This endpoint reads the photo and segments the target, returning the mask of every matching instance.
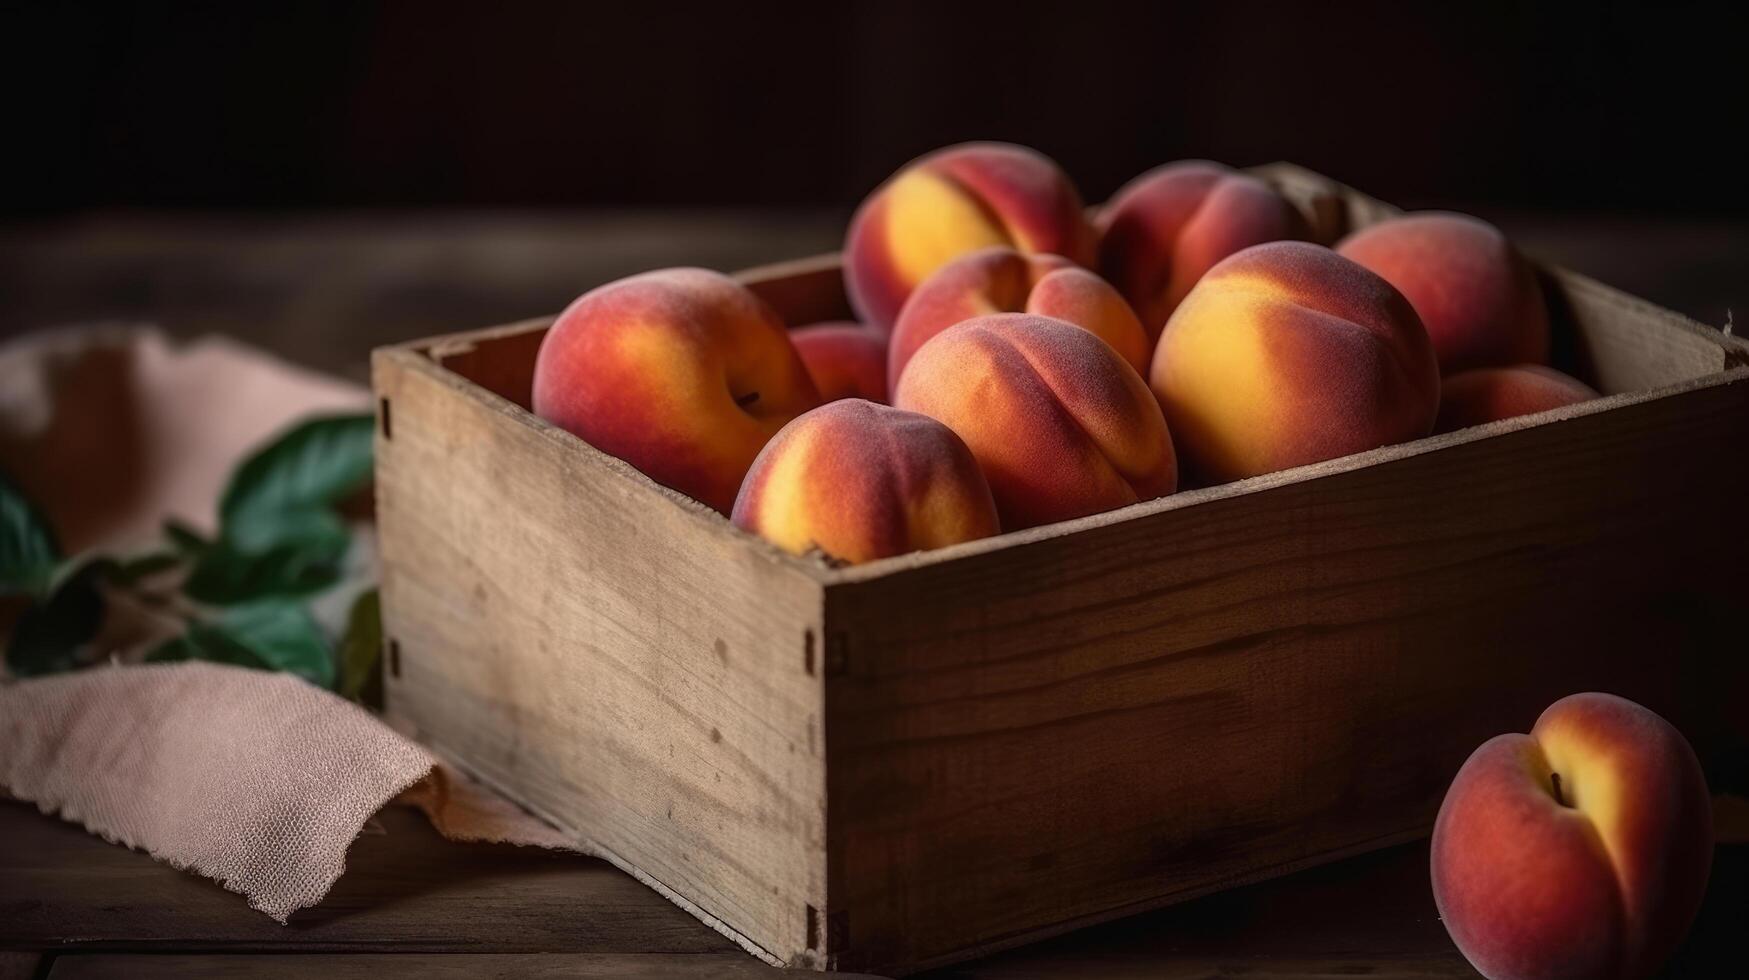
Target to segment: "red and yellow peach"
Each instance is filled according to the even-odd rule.
[[[1031,149],[1008,143],[965,143],[941,149],[909,163],[871,194],[854,215],[844,247],[844,273],[848,295],[861,321],[888,330],[911,291],[938,268],[962,254],[993,245],[1005,245],[1026,253],[1046,252],[1061,255],[1078,264],[1091,266],[1095,255],[1095,235],[1084,215],[1081,197],[1063,171],[1048,158]]]
[[[586,293],[561,314],[541,343],[534,370],[532,404],[535,414],[636,467],[650,478],[727,513],[750,465],[768,440],[792,418],[820,404],[818,394],[776,313],[749,290],[721,274],[701,269],[680,268],[655,271],[619,280]]]
[[[783,428],[760,453],[741,488],[733,512],[734,523],[798,555],[816,549],[833,558],[855,563],[987,537],[998,532],[998,519],[991,492],[969,449],[949,428],[926,416],[855,399],[835,401],[802,415]]]
[[[887,371],[888,343],[885,334],[851,321],[833,321],[791,329],[790,337],[824,403],[846,398],[860,398],[883,403],[887,397]]]
[[[1300,210],[1265,182],[1217,163],[1192,160],[1164,165],[1140,176],[1119,190],[1100,214],[1099,270],[1133,306],[1152,343],[1159,335],[1172,312],[1201,277],[1220,260],[1247,247],[1277,240],[1310,238],[1310,227]]]
[[[1527,364],[1507,367],[1471,369],[1443,378],[1441,401],[1434,432],[1444,433],[1509,418],[1536,413],[1597,398],[1599,393],[1576,379],[1546,366]]]
[[[1542,293],[1534,270],[1497,228],[1476,218],[1454,213],[1427,212],[1386,220],[1353,233],[1337,245],[1338,253],[1380,275],[1405,295],[1416,310],[1432,340],[1443,374],[1479,367],[1546,363],[1549,357],[1550,327]]]
[[[1439,403],[1439,376],[1431,345],[1408,301],[1382,279],[1324,247],[1300,242],[1277,242],[1248,248],[1215,265],[1173,313],[1155,351],[1149,377],[1185,466],[1204,481],[1223,482],[1330,459],[1428,435]]]
[[[1111,347],[1089,332],[1058,320],[1027,314],[996,314],[965,320],[926,342],[909,362],[895,391],[895,405],[941,420],[967,443],[989,482],[1004,528],[1017,529],[1088,515],[1171,493],[1176,488],[1177,464],[1167,426],[1145,384]]]
[[[1146,374],[1151,347],[1138,319],[1123,298],[1099,277],[1059,256],[1046,253],[1026,255],[1001,245],[966,254],[941,267],[915,289],[900,311],[890,341],[886,374],[893,387],[913,355],[929,339],[965,319],[995,313],[1030,313],[1062,320],[1094,333],[1117,351],[1139,374]]]
[[[1432,838],[1431,883],[1440,915],[1458,948],[1482,974],[1493,979],[1642,977],[1651,975],[1684,937],[1704,894],[1712,853],[1711,803],[1702,771],[1688,741],[1662,717],[1635,703],[1612,695],[1591,693],[1567,696],[1546,709],[1529,734],[1498,735],[1477,749],[1459,771],[1440,809]]]

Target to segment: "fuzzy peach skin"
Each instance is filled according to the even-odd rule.
[[[1338,253],[1368,268],[1389,281],[1411,301],[1431,337],[1443,373],[1449,374],[1478,367],[1548,362],[1551,332],[1543,296],[1533,268],[1495,227],[1471,216],[1441,212],[1422,212],[1384,221],[1353,233],[1337,245]]]
[[[888,394],[887,377],[888,341],[884,333],[851,321],[835,321],[808,325],[790,330],[790,337],[824,403],[845,398],[860,398],[885,403]]]
[[[1506,367],[1472,369],[1443,378],[1441,402],[1434,432],[1444,433],[1503,419],[1536,413],[1600,397],[1597,392],[1575,378],[1541,365],[1528,364]]]
[[[1061,255],[1076,263],[1091,267],[1095,256],[1095,235],[1084,215],[1081,197],[1070,180],[1052,160],[1033,150],[1012,144],[980,142],[946,147],[910,162],[871,194],[854,214],[844,247],[844,276],[851,303],[861,321],[888,331],[910,292],[934,271],[961,254],[994,245],[1005,245],[1026,253],[1046,252]]]
[[[906,302],[896,320],[888,352],[887,373],[892,387],[917,349],[941,331],[971,317],[1006,312],[1023,312],[1056,318],[1088,330],[1108,343],[1140,374],[1145,374],[1152,349],[1138,319],[1122,297],[1099,277],[1059,256],[1046,253],[1025,255],[1002,245],[972,252],[951,261],[922,282]]]
[[[742,486],[733,511],[734,523],[798,555],[815,548],[834,558],[855,563],[982,538],[999,532],[998,518],[990,490],[969,449],[950,429],[930,417],[853,398],[835,401],[800,416],[782,429],[759,455]]]
[[[1186,468],[1203,481],[1219,483],[1329,459],[1422,437],[1430,433],[1439,401],[1439,375],[1429,341],[1408,301],[1384,280],[1320,245],[1279,241],[1246,249],[1218,263],[1195,287],[1172,315],[1155,351],[1149,376]]]
[[[1146,173],[1122,187],[1099,214],[1099,270],[1130,301],[1153,343],[1171,314],[1200,278],[1219,261],[1246,247],[1271,241],[1310,239],[1311,230],[1302,212],[1267,183],[1217,163],[1193,160],[1167,164]]]
[[[1431,881],[1439,912],[1456,945],[1482,974],[1495,980],[1547,978],[1631,978],[1651,975],[1680,943],[1700,906],[1709,872],[1713,843],[1709,792],[1694,752],[1680,733],[1660,716],[1633,702],[1610,694],[1584,693],[1561,699],[1544,711],[1529,734],[1500,735],[1480,746],[1458,772],[1439,811],[1432,840]]]
[[[1178,469],[1171,438],[1158,406],[1140,378],[1111,347],[1087,331],[1058,320],[1029,314],[995,314],[962,321],[925,343],[908,364],[895,393],[895,405],[942,420],[968,444],[989,482],[1005,529],[1013,530],[1096,513],[1174,492]]]
[[[532,408],[537,415],[573,433],[600,450],[623,459],[653,479],[727,514],[744,476],[760,449],[787,421],[819,404],[819,396],[778,315],[750,291],[722,274],[702,269],[680,268],[649,272],[607,284],[583,295],[561,314],[542,342],[535,365]]]

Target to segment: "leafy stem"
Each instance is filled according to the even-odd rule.
[[[313,418],[299,423],[251,454],[232,473],[219,504],[220,527],[210,536],[172,518],[163,525],[164,547],[125,559],[96,554],[65,560],[46,518],[13,482],[0,475],[0,596],[23,600],[6,646],[6,665],[16,676],[31,676],[78,668],[102,658],[102,644],[156,636],[146,659],[154,661],[198,659],[292,672],[354,698],[370,697],[381,630],[375,591],[347,582],[355,537],[341,514],[342,506],[369,486],[374,421],[367,414]],[[312,610],[330,593],[346,603],[346,622],[324,627]],[[115,631],[119,611],[149,625]]]

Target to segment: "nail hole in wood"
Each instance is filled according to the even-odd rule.
[[[804,635],[804,665],[807,675],[811,677],[816,675],[815,658],[815,636],[812,630],[805,630]]]
[[[392,438],[391,409],[390,401],[387,397],[379,398],[379,420],[381,432],[384,439],[388,440]]]
[[[391,638],[388,642],[388,663],[390,675],[398,679],[401,675],[401,665],[400,648],[397,640]]]
[[[806,924],[806,939],[805,948],[809,950],[817,950],[819,943],[819,919],[818,911],[809,903],[805,906]]]

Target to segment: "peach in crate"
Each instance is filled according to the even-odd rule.
[[[1176,487],[1178,465],[1166,424],[1145,383],[1108,344],[1086,331],[1054,318],[1023,314],[997,314],[964,320],[924,343],[906,369],[894,394],[895,405],[939,419],[966,441],[989,481],[1005,528],[1019,529],[1083,516],[1170,494]]]
[[[974,540],[998,533],[998,517],[990,489],[969,448],[951,429],[926,416],[857,399],[842,399],[805,414],[782,429],[760,454],[743,485],[732,516],[735,523],[798,555],[818,550],[827,559],[855,563]]]
[[[895,390],[901,373],[920,347],[936,335],[964,320],[993,313],[1027,313],[1058,319],[1090,331],[1111,346],[1138,374],[1146,374],[1152,349],[1150,340],[1128,303],[1110,285],[1091,272],[1051,253],[1026,256],[1012,249],[998,246],[969,253],[943,266],[920,284],[903,306],[894,327],[888,357],[887,378]]]
[[[1301,209],[1264,180],[1209,161],[1190,160],[1160,166],[1122,186],[1099,215],[1099,270],[1118,288],[1135,309],[1151,341],[1157,338],[1175,308],[1210,268],[1228,256],[1250,246],[1280,240],[1305,240],[1313,231]]]
[[[849,299],[862,321],[889,330],[910,292],[943,265],[964,253],[1004,244],[1028,253],[1042,252],[1060,255],[1083,267],[1094,264],[1096,235],[1084,216],[1082,199],[1065,173],[1051,160],[1028,148],[1002,143],[969,143],[938,150],[909,163],[868,197],[853,217],[844,246],[844,277]]]
[[[1336,251],[1387,279],[1409,299],[1430,335],[1443,372],[1447,374],[1474,368],[1548,362],[1550,343],[1547,307],[1534,270],[1498,229],[1478,219],[1455,213],[1425,212],[1387,220],[1360,230],[1339,243]]]
[[[582,296],[557,319],[540,348],[532,377],[531,406],[537,414],[633,465],[652,478],[727,513],[750,464],[769,439],[793,417],[819,404],[818,394],[778,315],[752,292],[717,272],[680,268],[649,272],[605,285]]]
[[[1431,432],[1441,395],[1438,368],[1428,336],[1409,302],[1382,278],[1320,246],[1295,241],[1256,245],[1219,262],[1190,292],[1171,317],[1155,351],[1149,380],[1190,468],[1203,480],[1219,482],[1260,475],[1417,439]]]

